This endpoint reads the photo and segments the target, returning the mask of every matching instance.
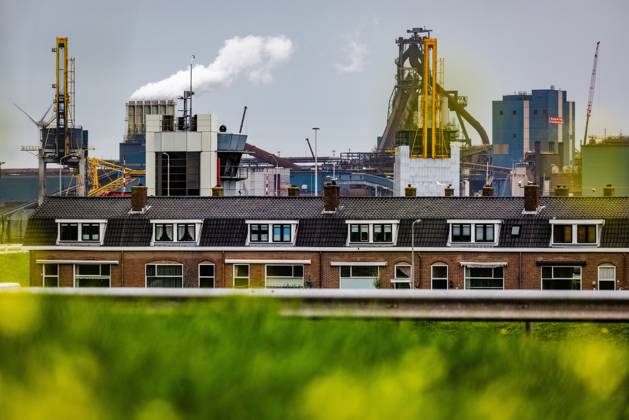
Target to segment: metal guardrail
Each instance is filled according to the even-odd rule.
[[[491,321],[568,321],[629,322],[629,292],[623,291],[489,291],[373,290],[303,289],[169,289],[123,288],[104,289],[90,288],[81,289],[71,288],[48,289],[12,287],[14,288],[0,288],[0,293],[20,293],[36,295],[75,296],[121,300],[136,300],[140,299],[174,301],[196,301],[238,296],[245,296],[273,300],[280,304],[280,310],[283,315],[311,318],[368,318]]]
[[[0,244],[0,254],[13,253],[27,252],[23,247],[21,244]]]

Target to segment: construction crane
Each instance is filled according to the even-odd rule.
[[[586,143],[588,134],[589,122],[591,115],[592,106],[593,98],[595,90],[596,77],[598,58],[600,41],[597,41],[595,51],[589,89],[589,93],[587,106],[586,117],[585,130],[582,145]]]
[[[91,157],[89,159],[91,186],[88,196],[103,196],[120,190],[125,187],[133,184],[141,178],[145,176],[145,170],[136,170],[102,159]],[[102,184],[101,179],[109,180],[105,184]],[[114,179],[110,181],[111,175],[117,175]]]

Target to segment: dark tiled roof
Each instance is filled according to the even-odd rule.
[[[106,246],[146,246],[150,245],[152,233],[152,228],[149,220],[145,219],[114,218],[108,220],[106,231],[103,243]]]
[[[57,226],[54,219],[48,218],[31,218],[29,219],[24,239],[24,245],[30,246],[56,244],[57,236]]]
[[[269,220],[295,219],[300,221],[296,241],[297,246],[335,247],[345,245],[347,232],[345,221],[349,219],[378,220],[390,219],[401,220],[397,246],[411,246],[411,222],[419,218],[423,221],[416,224],[416,247],[446,246],[448,232],[447,219],[499,219],[503,221],[498,246],[507,247],[547,247],[550,241],[549,219],[606,219],[601,245],[605,247],[629,247],[629,197],[540,197],[540,211],[535,214],[522,214],[524,199],[519,197],[341,197],[341,207],[333,214],[322,213],[322,197],[149,197],[149,208],[145,213],[129,215],[130,199],[122,197],[96,198],[66,197],[50,197],[31,217],[27,231],[27,245],[54,244],[56,237],[54,218],[109,219],[105,240],[106,245],[144,246],[150,244],[151,230],[149,219],[205,219],[200,241],[202,246],[243,246],[246,241],[246,220],[258,219]],[[511,236],[512,225],[521,225],[520,236]]]
[[[200,241],[200,246],[245,246],[247,235],[247,227],[244,219],[220,219],[205,219],[203,225]]]

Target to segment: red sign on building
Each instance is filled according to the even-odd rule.
[[[549,119],[549,123],[552,124],[563,124],[563,117],[557,116],[550,116]]]

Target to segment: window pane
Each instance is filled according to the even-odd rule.
[[[182,288],[182,277],[177,277],[159,276],[157,277],[147,277],[147,286],[150,287],[175,288]]]
[[[249,275],[249,266],[247,265],[235,265],[235,277],[248,277]]]
[[[154,276],[155,274],[155,265],[148,265],[147,264],[146,269],[147,276]]]
[[[92,278],[89,277],[85,278],[76,278],[76,287],[109,287],[110,285],[109,278],[94,277]]]
[[[266,270],[267,276],[272,277],[293,277],[293,266],[289,265],[267,265]]]
[[[178,233],[177,240],[182,242],[189,241],[195,241],[195,225],[193,224],[179,224],[177,225]]]
[[[572,225],[554,225],[553,231],[554,243],[572,243]]]
[[[81,229],[82,233],[82,241],[99,241],[100,235],[100,224],[83,224]]]
[[[548,278],[552,277],[552,267],[548,266],[543,266],[542,269],[542,277],[544,278]]]
[[[490,225],[485,225],[486,234],[485,236],[485,240],[489,242],[493,242],[494,240],[494,225]]]
[[[577,243],[596,243],[596,225],[577,225]]]
[[[76,274],[79,275],[96,275],[96,276],[100,275],[100,265],[94,264],[83,264],[81,265],[76,265]]]
[[[286,224],[288,225],[283,225],[283,240],[286,242],[291,242],[291,225]]]
[[[471,225],[467,224],[463,225],[462,226],[462,233],[463,237],[470,237],[471,233]]]
[[[433,279],[438,278],[443,279],[447,279],[447,266],[443,265],[439,265],[437,266],[432,266],[432,277]]]
[[[199,287],[202,288],[214,288],[215,286],[214,278],[212,277],[204,277],[199,279]]]
[[[493,269],[491,268],[469,267],[465,270],[468,270],[468,277],[481,277],[492,278],[493,276]]]
[[[484,225],[480,225],[480,224],[475,226],[475,237],[476,241],[485,241],[484,229]]]
[[[599,280],[615,280],[615,267],[610,266],[608,267],[599,267]]]
[[[342,266],[341,269],[341,277],[350,277],[351,275],[351,271],[349,266]]]
[[[156,224],[155,227],[156,231],[155,238],[156,236],[156,241],[173,241],[173,225],[171,224]]]
[[[378,267],[376,266],[353,266],[352,269],[352,277],[377,277],[378,275]]]
[[[58,277],[44,277],[43,283],[43,287],[59,287],[58,281]]]
[[[60,241],[78,241],[78,224],[63,224],[63,222],[60,226]]]
[[[395,289],[410,289],[411,287],[410,282],[399,282],[393,284]]]
[[[599,281],[599,290],[615,290],[615,282],[613,281]]]
[[[368,242],[369,240],[369,225],[365,224],[364,224],[362,225],[361,226],[361,242]]]
[[[99,267],[101,267],[101,275],[104,276],[109,276],[110,274],[110,267],[112,267],[108,264],[103,264]]]
[[[45,264],[43,265],[44,271],[44,275],[46,275],[50,276],[50,275],[54,276],[58,275],[58,264]]]
[[[281,240],[281,225],[273,225],[273,241],[276,242],[280,242]]]
[[[156,265],[156,270],[157,276],[181,276],[182,274],[182,266],[178,265],[170,264],[165,264],[161,265]]]
[[[577,276],[581,273],[575,273],[574,267],[554,267],[554,273],[553,277],[555,278],[570,279],[574,277],[572,276]]]
[[[302,278],[304,277],[303,270],[304,269],[303,265],[295,265],[293,271],[293,273],[294,277],[298,277]]]
[[[210,277],[214,276],[214,265],[206,264],[204,264],[199,266],[199,272],[200,276],[203,276]]]
[[[448,282],[447,280],[439,279],[433,279],[432,282],[432,289],[448,289]]]
[[[395,268],[395,278],[398,279],[406,279],[410,278],[411,274],[411,266],[407,265],[397,265]]]

